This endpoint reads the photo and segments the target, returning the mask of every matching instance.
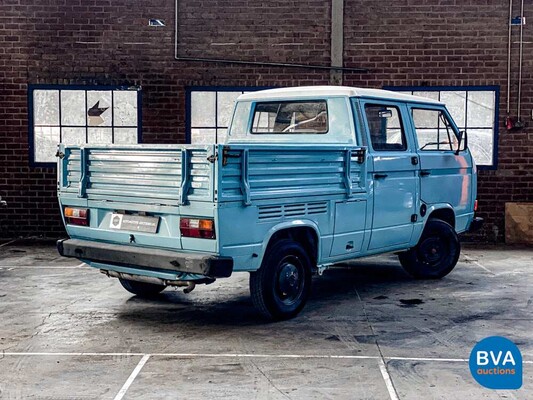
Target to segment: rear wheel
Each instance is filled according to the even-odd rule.
[[[284,320],[296,316],[303,308],[310,294],[311,280],[311,271],[312,263],[304,248],[298,243],[287,238],[276,243],[267,250],[260,269],[250,274],[250,290],[253,304],[264,317],[273,320]]]
[[[408,251],[399,254],[399,261],[406,271],[414,277],[420,279],[438,279],[443,277],[450,273],[457,263],[460,253],[460,243],[457,234],[452,226],[446,222],[438,219],[431,219],[427,223],[418,244],[413,248]]]
[[[119,278],[121,285],[129,292],[138,296],[147,298],[152,297],[158,294],[167,287],[164,285],[160,285],[149,283],[130,280]]]

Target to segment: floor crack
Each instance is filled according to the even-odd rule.
[[[253,360],[254,359],[249,359],[250,362],[269,383],[271,386],[283,396],[288,399],[291,399],[291,397],[285,393],[275,385],[272,381],[263,371]]]
[[[398,400],[399,398],[398,394],[388,370],[388,366],[378,341],[376,333],[373,326],[370,321],[364,303],[361,298],[359,292],[355,288],[355,292],[359,301],[361,304],[364,316],[373,336],[375,343],[379,353],[380,358],[379,360],[380,364],[380,368],[385,370],[381,372],[385,381],[391,400]]]

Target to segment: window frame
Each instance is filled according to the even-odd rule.
[[[494,109],[493,134],[492,161],[492,165],[476,165],[478,170],[496,170],[498,167],[499,131],[500,86],[496,85],[482,85],[478,86],[474,85],[469,86],[462,85],[464,86],[383,86],[384,91],[385,90],[407,92],[433,92],[456,91],[474,92],[475,91],[493,91],[495,96]],[[465,101],[465,118],[466,130],[475,129],[475,127],[468,127],[466,118],[468,110],[468,101]],[[464,130],[459,127],[458,126],[459,131]]]
[[[185,86],[185,144],[191,144],[192,132],[192,93],[195,92],[251,92],[275,88],[274,86]],[[215,135],[217,135],[217,130],[223,128],[218,127],[218,109],[217,105],[219,99],[215,96],[215,126],[207,127],[194,127],[194,129],[215,129]],[[233,113],[229,120],[230,126],[233,117]],[[218,144],[220,144],[217,139]]]
[[[88,92],[89,91],[122,91],[137,92],[137,144],[142,143],[142,90],[140,86],[122,85],[85,85],[53,84],[28,84],[27,94],[28,100],[28,133],[29,163],[31,168],[57,168],[57,162],[41,162],[35,161],[35,157],[34,106],[34,90],[75,90]],[[114,134],[114,128],[121,128],[121,126],[115,126],[113,119],[111,125],[107,128],[111,128]],[[61,119],[61,109],[59,111],[60,118],[58,128],[63,127]],[[59,96],[59,108],[61,108],[61,95]],[[85,129],[89,126],[85,124]]]
[[[373,152],[390,152],[403,153],[408,152],[410,148],[410,144],[406,132],[407,127],[404,120],[402,113],[403,113],[403,109],[402,105],[394,102],[390,102],[384,99],[384,101],[380,101],[379,99],[373,100],[365,100],[361,104],[362,113],[364,120],[365,128],[368,144],[372,149]],[[376,149],[372,140],[372,136],[368,119],[366,112],[366,106],[373,106],[392,107],[396,109],[398,113],[398,117],[401,131],[402,143],[405,147],[401,149]]]

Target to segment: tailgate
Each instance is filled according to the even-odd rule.
[[[212,252],[217,252],[217,241],[192,238],[182,238],[180,234],[180,216],[215,218],[214,193],[214,164],[207,159],[215,152],[215,145],[150,145],[68,146],[60,145],[58,167],[58,194],[62,210],[66,207],[88,208],[88,226],[66,223],[67,233],[73,238],[137,246]]]
[[[127,146],[89,146],[81,147],[60,145],[60,153],[63,157],[59,162],[58,188],[61,195],[72,194],[79,198],[112,202],[149,204],[175,206],[186,204],[190,201],[213,201],[213,164],[206,159],[214,152],[213,146],[186,146],[182,145],[160,146],[143,145]]]

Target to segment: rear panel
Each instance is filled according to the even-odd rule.
[[[165,248],[199,250],[210,252],[217,252],[216,240],[189,239],[182,240],[179,228],[179,215],[214,217],[214,165],[206,159],[215,152],[213,146],[160,145],[66,147],[61,144],[60,151],[64,157],[59,160],[58,192],[62,210],[67,206],[77,206],[89,208],[89,226],[65,225],[70,237],[118,243],[134,243],[141,246],[151,246]],[[111,221],[115,215],[126,215],[129,220],[146,220],[157,221],[157,232],[147,232],[118,229]]]

